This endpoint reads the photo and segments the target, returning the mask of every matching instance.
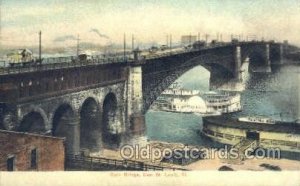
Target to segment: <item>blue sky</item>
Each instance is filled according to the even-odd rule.
[[[222,33],[224,39],[228,39],[231,34],[255,35],[269,39],[276,39],[280,40],[287,39],[295,43],[300,43],[299,31],[300,27],[300,1],[296,0],[254,0],[250,1],[226,0],[195,0],[191,1],[177,0],[162,1],[150,0],[67,0],[2,0],[2,42],[8,45],[36,43],[38,30],[42,30],[44,42],[49,46],[58,45],[74,45],[74,38],[79,34],[81,39],[90,42],[99,43],[105,45],[111,43],[121,43],[124,31],[127,35],[134,34],[138,42],[164,42],[167,34],[172,33],[174,40],[179,40],[180,36],[186,34],[197,34],[199,31],[202,35],[208,33],[213,38],[218,33]]]

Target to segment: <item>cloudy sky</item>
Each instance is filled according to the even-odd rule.
[[[153,42],[164,43],[166,40],[166,35],[172,33],[174,41],[179,40],[180,36],[186,34],[193,34],[197,35],[199,31],[203,36],[206,32],[215,38],[217,33],[222,34],[224,39],[228,39],[231,34],[256,35],[260,38],[281,40],[286,39],[295,44],[300,44],[300,0],[252,0],[250,1],[226,0],[112,0],[1,0],[1,26],[2,43],[8,45],[31,45],[38,42],[38,31],[42,29],[44,45],[53,46],[75,45],[77,35],[79,35],[82,41],[91,42],[105,45],[111,43],[122,43],[124,32],[128,37],[134,34],[138,42]]]

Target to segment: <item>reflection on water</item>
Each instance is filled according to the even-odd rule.
[[[246,83],[246,90],[242,93],[242,97],[243,110],[239,115],[265,115],[273,118],[277,120],[294,121],[297,116],[297,106],[298,108],[297,100],[298,88],[297,72],[300,68],[299,66],[286,66],[279,69],[276,73],[262,74],[250,74],[248,80],[244,83]]]

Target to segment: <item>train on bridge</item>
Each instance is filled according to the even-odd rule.
[[[32,51],[26,48],[25,49],[21,49],[15,50],[11,52],[6,55],[4,61],[2,62],[2,66],[6,67],[7,66],[13,67],[18,66],[26,66],[36,64],[41,64],[42,60],[42,59],[34,57]]]

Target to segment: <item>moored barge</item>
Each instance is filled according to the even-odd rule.
[[[291,122],[275,121],[271,119],[258,117],[233,118],[226,116],[212,116],[203,118],[203,125],[202,134],[216,141],[224,144],[235,145],[242,141],[244,139],[248,139],[257,141],[260,147],[268,149],[269,148],[278,148],[283,151],[300,152],[300,124],[295,122]]]

